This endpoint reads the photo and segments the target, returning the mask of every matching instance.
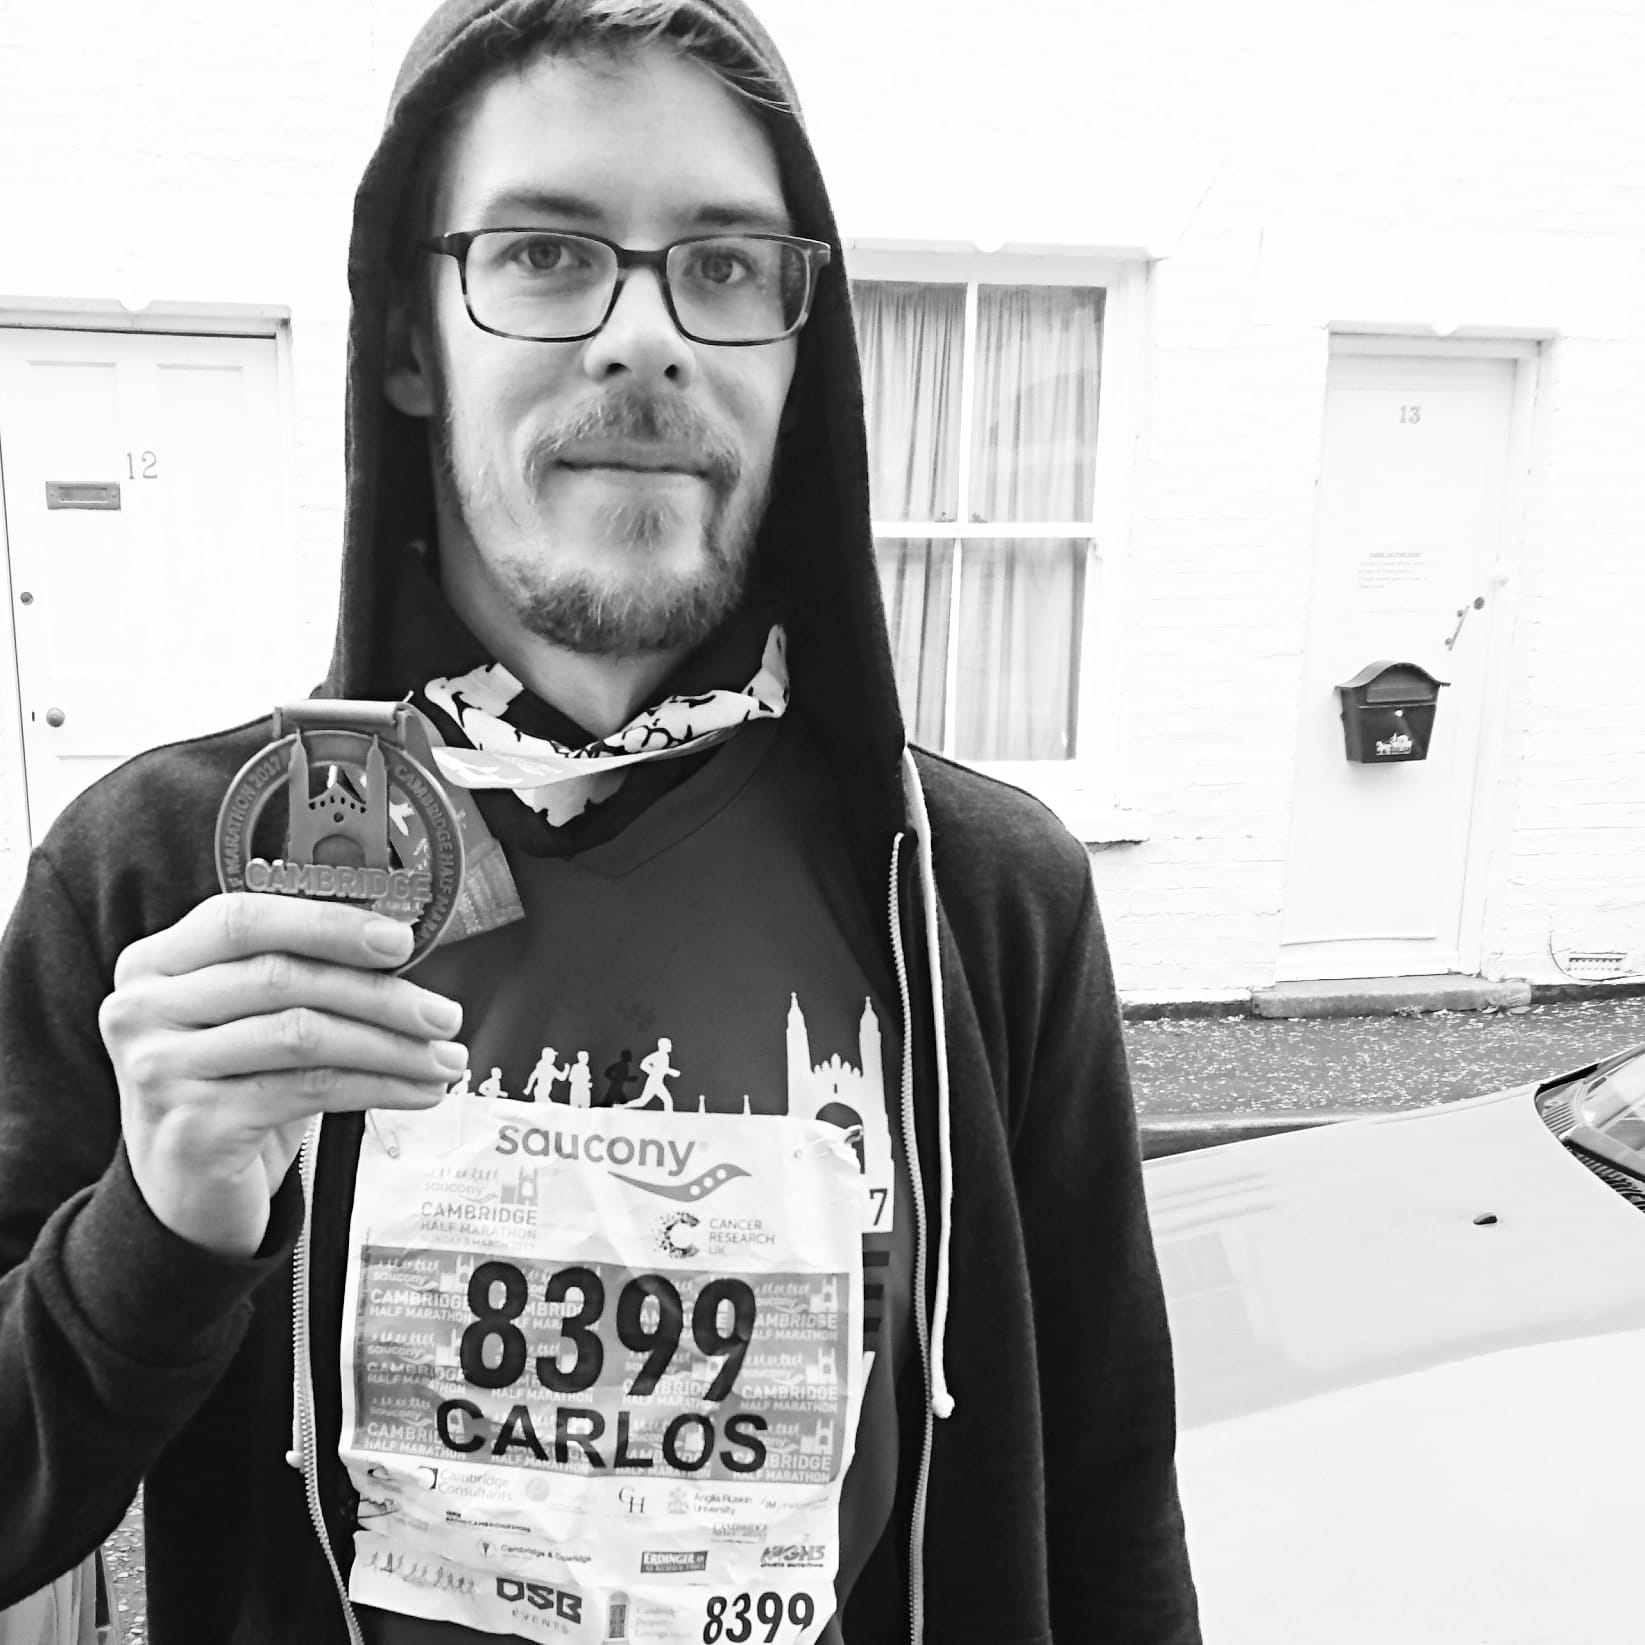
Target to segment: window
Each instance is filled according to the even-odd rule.
[[[904,714],[913,740],[971,762],[1068,761],[1087,752],[1081,725],[1081,664],[1097,535],[1097,438],[1107,292],[1101,284],[954,278],[858,278],[853,285],[863,363],[876,549]]]

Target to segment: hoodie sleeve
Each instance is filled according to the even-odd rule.
[[[0,948],[0,1451],[8,1475],[0,1497],[0,1608],[39,1588],[80,1562],[119,1523],[149,1465],[214,1387],[246,1331],[252,1291],[283,1264],[301,1219],[300,1190],[293,1173],[277,1196],[264,1251],[247,1260],[224,1260],[175,1236],[153,1216],[134,1181],[119,1135],[119,1091],[98,1030],[98,1009],[111,985],[113,953],[101,956],[51,860],[38,850]]]
[[[1140,1157],[1117,999],[1088,869],[1082,907],[1047,1000],[1013,1149],[1034,1307],[1044,1431],[1050,1601],[1056,1642],[1101,1639],[1119,1645],[1197,1645],[1201,1638],[1174,1470],[1175,1394],[1167,1321],[1143,1194]]]

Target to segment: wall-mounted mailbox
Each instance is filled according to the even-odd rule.
[[[1347,759],[1351,762],[1376,764],[1424,760],[1427,756],[1437,704],[1437,691],[1449,683],[1438,679],[1418,665],[1384,660],[1371,663],[1348,681],[1338,685]]]

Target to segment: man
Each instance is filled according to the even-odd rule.
[[[869,536],[861,396],[839,240],[783,65],[739,0],[452,0],[413,44],[358,199],[352,258],[349,509],[337,651],[322,697],[416,704],[438,736],[474,862],[465,923],[406,976],[408,925],[338,900],[218,892],[211,842],[222,795],[269,735],[260,725],[145,754],[83,797],[37,851],[0,963],[0,1434],[14,1480],[0,1506],[0,1605],[81,1560],[145,1484],[151,1638],[172,1641],[572,1639],[1073,1642],[1178,1645],[1199,1639],[1174,1484],[1171,1368],[1111,981],[1083,850],[1033,801],[940,760],[905,754]],[[613,1075],[594,1106],[514,1102],[547,1044]]]

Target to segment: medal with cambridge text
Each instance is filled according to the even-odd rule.
[[[366,714],[349,714],[355,725],[314,723],[327,704],[303,705],[308,723],[287,730],[299,710],[276,711],[273,740],[240,770],[227,791],[217,821],[214,852],[222,889],[347,902],[400,920],[413,928],[413,951],[400,970],[408,969],[434,947],[455,909],[464,873],[461,823],[438,780],[400,744],[397,705],[358,705],[380,723],[359,724]]]

